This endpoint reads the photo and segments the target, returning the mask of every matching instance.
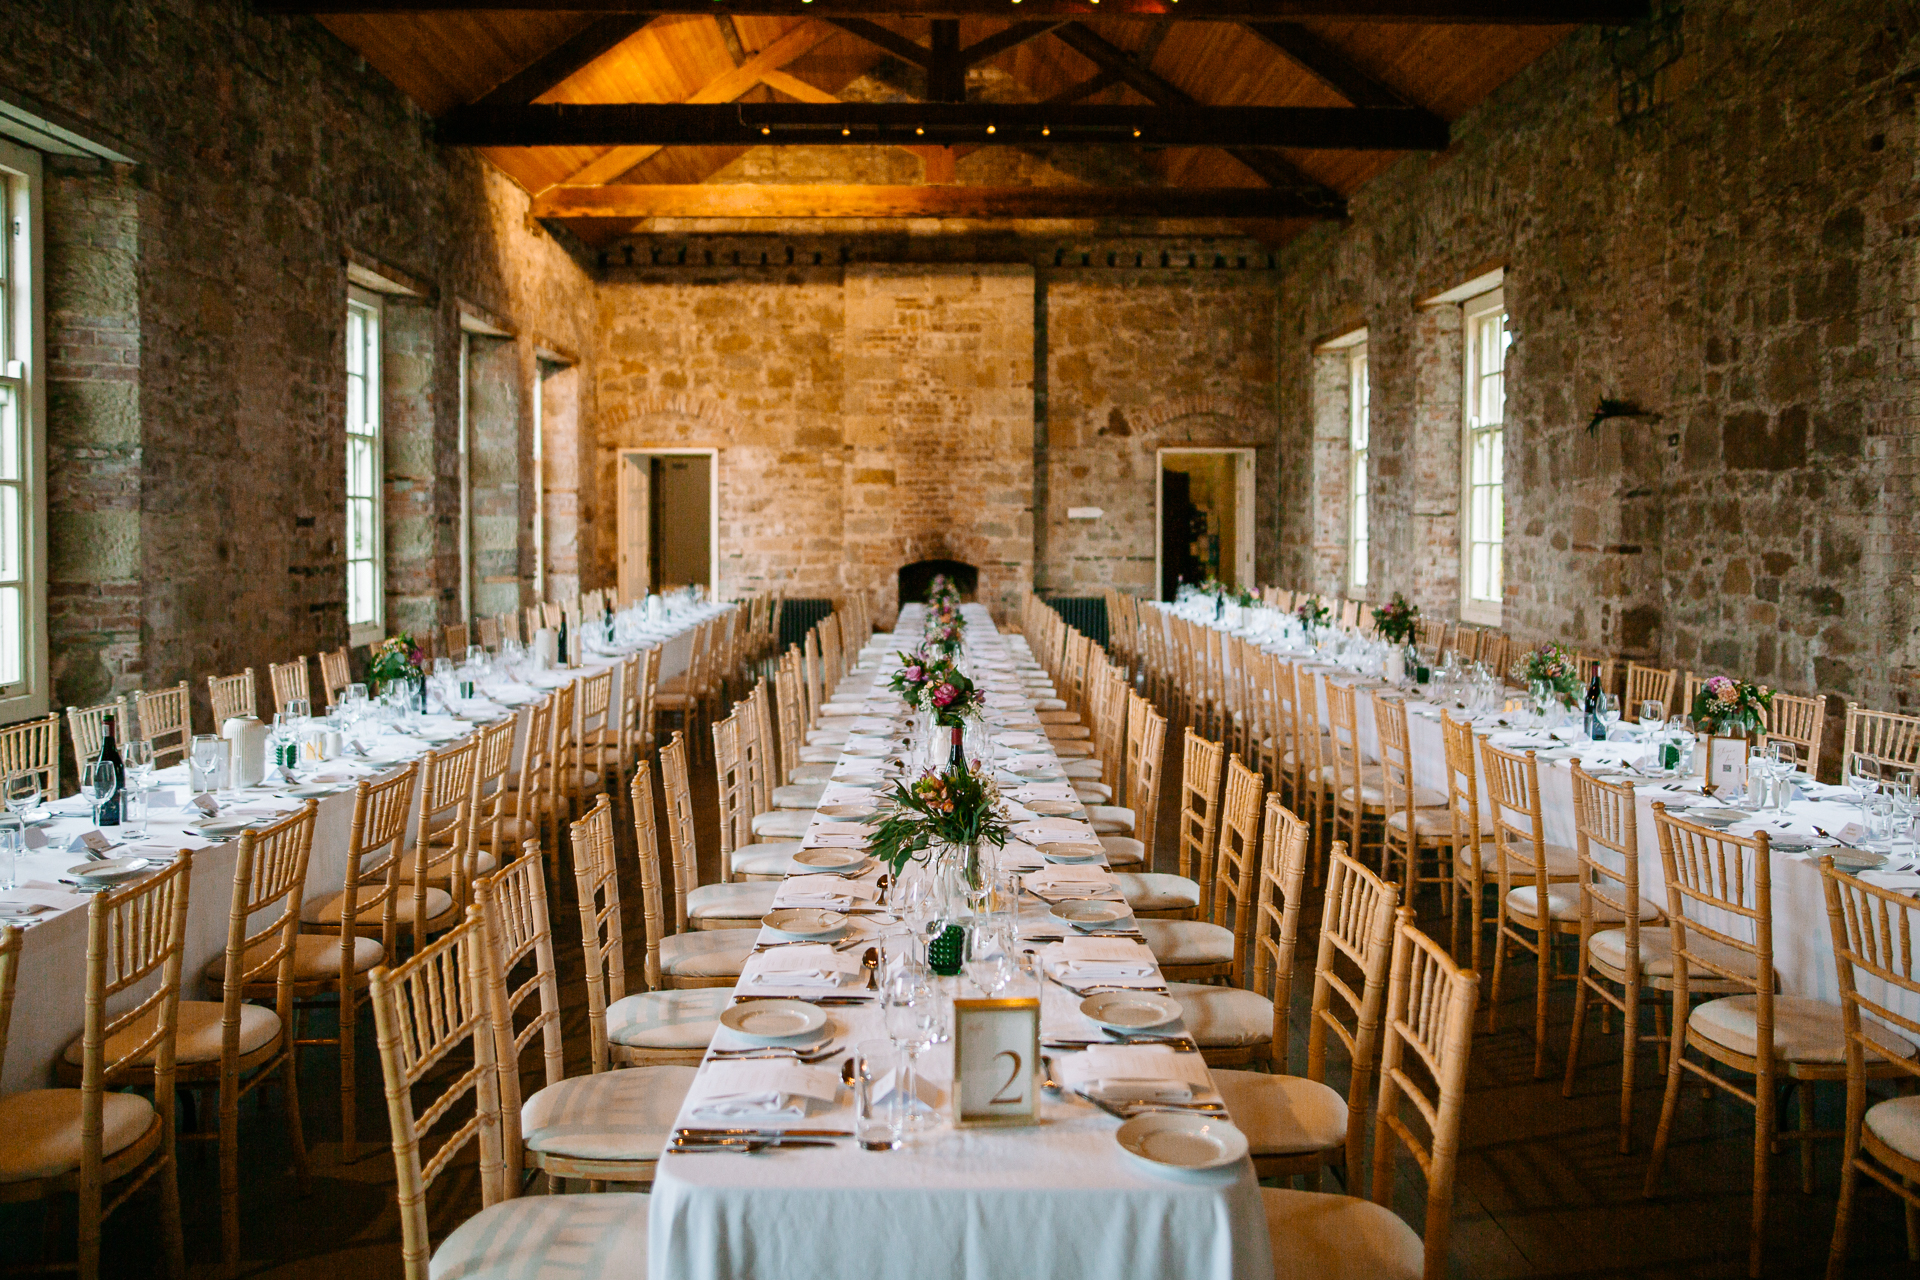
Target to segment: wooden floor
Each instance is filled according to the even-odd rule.
[[[1556,994],[1548,1081],[1532,1080],[1531,968],[1521,964],[1503,996],[1503,1029],[1476,1036],[1453,1224],[1452,1272],[1455,1277],[1737,1277],[1745,1275],[1752,1113],[1731,1100],[1703,1101],[1697,1088],[1684,1094],[1664,1192],[1655,1200],[1641,1198],[1647,1147],[1657,1120],[1661,1092],[1651,1054],[1643,1054],[1634,1155],[1616,1151],[1620,1036],[1591,1034],[1575,1099],[1562,1099],[1559,1080],[1571,1007],[1570,992]],[[249,1098],[242,1112],[243,1275],[288,1280],[387,1280],[400,1274],[391,1153],[377,1142],[387,1130],[370,1020],[359,1067],[362,1155],[350,1164],[340,1160],[335,1051],[311,1050],[302,1065],[305,1127],[312,1147],[313,1190],[302,1198],[291,1179],[276,1095]],[[1823,1272],[1834,1217],[1838,1143],[1821,1147],[1816,1192],[1801,1194],[1792,1153],[1777,1158],[1769,1216],[1769,1276],[1816,1276]],[[1906,1261],[1901,1219],[1890,1196],[1869,1190],[1860,1197],[1849,1275],[1920,1280],[1920,1266]],[[210,1143],[183,1149],[181,1176],[190,1268],[197,1277],[218,1275],[217,1173]],[[128,1279],[164,1274],[154,1252],[155,1204],[143,1194],[109,1220],[103,1276]],[[554,909],[571,1074],[585,1071],[586,1032],[577,922],[570,895]],[[47,1256],[71,1256],[71,1209],[49,1224],[36,1207],[0,1206],[0,1262],[36,1258],[43,1231],[53,1240]],[[435,1240],[479,1207],[471,1168],[454,1170],[434,1191]],[[1305,1018],[1314,948],[1303,942],[1295,995],[1293,1068],[1305,1069]],[[1396,1207],[1411,1223],[1421,1222],[1424,1185],[1410,1163],[1402,1162]],[[717,848],[711,779],[696,795],[706,863]],[[1820,1123],[1838,1128],[1841,1092],[1836,1086],[1820,1093]],[[1172,851],[1176,816],[1170,802],[1162,816],[1159,849]],[[1445,936],[1437,901],[1421,903],[1425,924]],[[1178,778],[1178,732],[1169,732],[1168,777]],[[629,898],[629,939],[639,937],[634,898]]]

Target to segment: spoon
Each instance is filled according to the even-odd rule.
[[[880,953],[877,947],[869,946],[863,954],[862,959],[862,964],[868,971],[868,980],[866,985],[871,989],[877,989],[877,975],[880,962]]]

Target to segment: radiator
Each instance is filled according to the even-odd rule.
[[[1106,605],[1103,597],[1052,597],[1045,600],[1067,623],[1089,637],[1105,651],[1109,646],[1109,635]]]

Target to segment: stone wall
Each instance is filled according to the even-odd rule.
[[[70,122],[140,162],[130,167],[52,160],[46,190],[49,357],[49,601],[55,703],[92,703],[114,692],[265,664],[344,643],[344,328],[348,256],[390,265],[422,285],[424,300],[390,308],[388,360],[390,615],[397,626],[457,621],[458,306],[475,303],[513,328],[502,429],[527,442],[535,344],[588,353],[592,280],[526,217],[526,194],[472,155],[435,146],[427,119],[391,85],[312,20],[260,17],[246,0],[190,0],[130,6],[106,0],[19,0],[0,8],[0,89],[57,106]],[[489,496],[504,522],[486,565],[488,600],[520,597],[530,581],[527,444],[517,442]]]
[[[1314,513],[1315,340],[1362,323],[1369,328],[1372,377],[1374,596],[1401,590],[1450,617],[1458,598],[1459,311],[1416,304],[1500,265],[1514,337],[1507,374],[1505,623],[1509,632],[1701,670],[1729,672],[1877,706],[1907,706],[1920,656],[1911,603],[1915,552],[1914,275],[1916,26],[1907,7],[1855,0],[1808,6],[1784,0],[1694,0],[1656,59],[1631,61],[1609,31],[1582,29],[1454,125],[1454,146],[1441,157],[1409,157],[1354,197],[1350,226],[1315,230],[1287,249],[1280,315],[1281,581],[1338,589]],[[1587,424],[1601,397],[1631,400],[1661,417]]]

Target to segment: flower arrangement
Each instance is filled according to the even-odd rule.
[[[938,670],[948,666],[945,660],[931,657],[923,650],[912,653],[899,652],[900,666],[888,677],[888,687],[900,696],[912,709],[919,709],[924,691]]]
[[[1717,675],[1704,681],[1695,695],[1691,709],[1692,718],[1700,730],[1711,735],[1730,728],[1741,728],[1751,733],[1763,729],[1765,712],[1771,707],[1773,692],[1770,687]]]
[[[1522,656],[1513,669],[1514,676],[1529,686],[1544,685],[1564,706],[1572,706],[1581,690],[1580,668],[1576,656],[1564,646],[1555,642],[1546,642]]]
[[[1256,593],[1249,588],[1242,587],[1235,596],[1235,603],[1244,609],[1253,607],[1259,602]]]
[[[934,607],[929,615],[925,632],[925,643],[927,647],[950,657],[958,652],[962,646],[965,624],[957,605],[943,604]]]
[[[982,704],[982,695],[972,680],[950,664],[942,664],[937,674],[926,687],[924,694],[925,707],[932,712],[935,724],[943,726],[958,726],[978,711]]]
[[[938,608],[942,606],[957,606],[961,598],[959,589],[947,575],[939,574],[934,576],[930,582],[926,602],[931,607]]]
[[[1376,631],[1388,641],[1401,644],[1411,643],[1416,632],[1419,616],[1418,606],[1409,603],[1401,593],[1396,592],[1391,601],[1371,610]]]
[[[999,808],[999,792],[989,770],[980,770],[977,762],[972,766],[925,773],[910,783],[896,782],[891,793],[883,799],[884,815],[867,842],[867,851],[898,875],[907,863],[925,853],[934,843],[971,848],[983,844],[1004,846],[1009,834],[1008,823]],[[970,873],[977,878],[977,868],[969,867]]]
[[[1294,616],[1305,631],[1309,633],[1329,625],[1331,618],[1331,610],[1316,594],[1302,600],[1294,607]]]
[[[413,681],[423,679],[425,657],[415,643],[411,633],[402,632],[381,641],[372,650],[368,671],[369,680],[378,688],[383,688],[397,681]]]

